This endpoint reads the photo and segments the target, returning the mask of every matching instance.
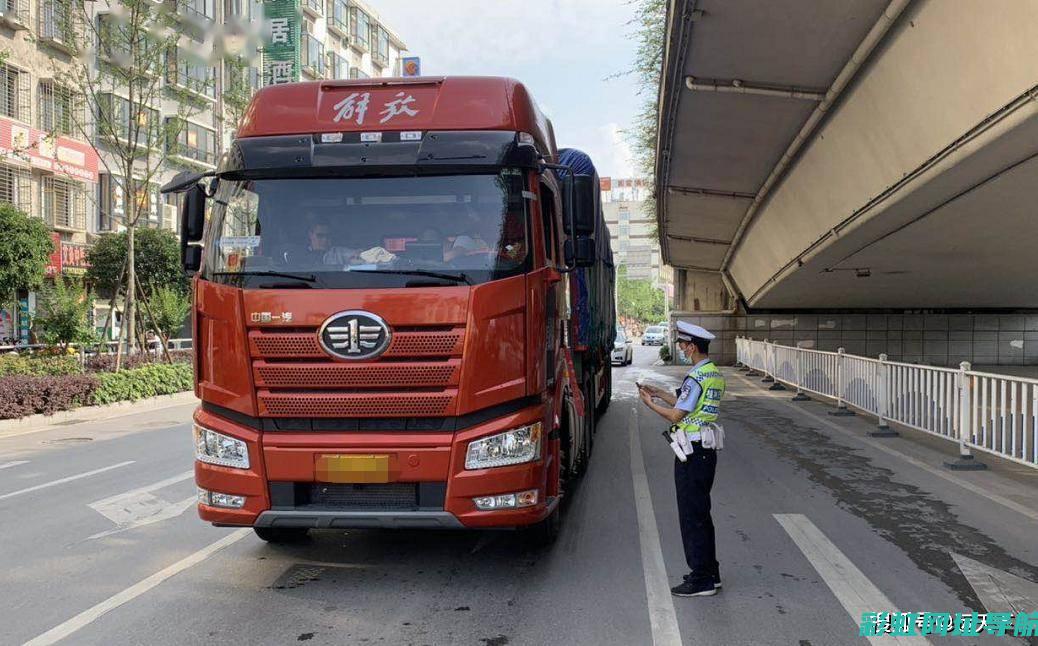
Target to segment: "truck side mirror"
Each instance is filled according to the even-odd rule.
[[[202,240],[204,232],[206,191],[200,184],[196,184],[185,191],[180,216],[181,255],[183,267],[185,271],[192,274],[200,269],[202,248],[196,244]]]
[[[596,219],[599,212],[600,186],[597,175],[574,175],[573,196],[575,228],[578,235],[594,235],[596,226]]]
[[[575,267],[589,267],[594,264],[595,256],[594,240],[586,236],[577,236],[579,237],[569,239],[564,242],[564,251],[565,261],[568,266]]]

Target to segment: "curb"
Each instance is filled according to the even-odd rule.
[[[50,415],[36,414],[16,419],[0,420],[0,439],[47,430],[57,427],[85,422],[103,420],[116,417],[194,403],[198,401],[192,390],[171,395],[165,395],[133,401],[119,402],[102,406],[88,406],[66,411],[60,411]]]

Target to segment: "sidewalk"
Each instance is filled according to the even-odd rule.
[[[130,402],[122,402],[101,406],[88,406],[49,415],[38,414],[16,419],[0,420],[0,439],[44,431],[86,422],[104,420],[177,406],[192,404],[198,402],[192,390],[172,395],[166,395]]]

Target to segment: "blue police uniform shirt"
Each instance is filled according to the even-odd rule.
[[[688,376],[684,380],[677,400],[674,407],[685,412],[693,412],[700,397],[701,387],[696,380]],[[695,370],[709,361],[709,359],[704,359],[693,366],[691,370]]]

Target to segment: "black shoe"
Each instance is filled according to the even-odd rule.
[[[719,589],[722,587],[722,582],[718,572],[711,575],[714,588]],[[683,580],[687,581],[695,577],[694,573],[691,572],[683,576]]]
[[[684,597],[703,596],[711,596],[717,594],[717,590],[714,586],[713,582],[711,578],[691,578],[685,580],[677,586],[670,589],[674,596]]]

